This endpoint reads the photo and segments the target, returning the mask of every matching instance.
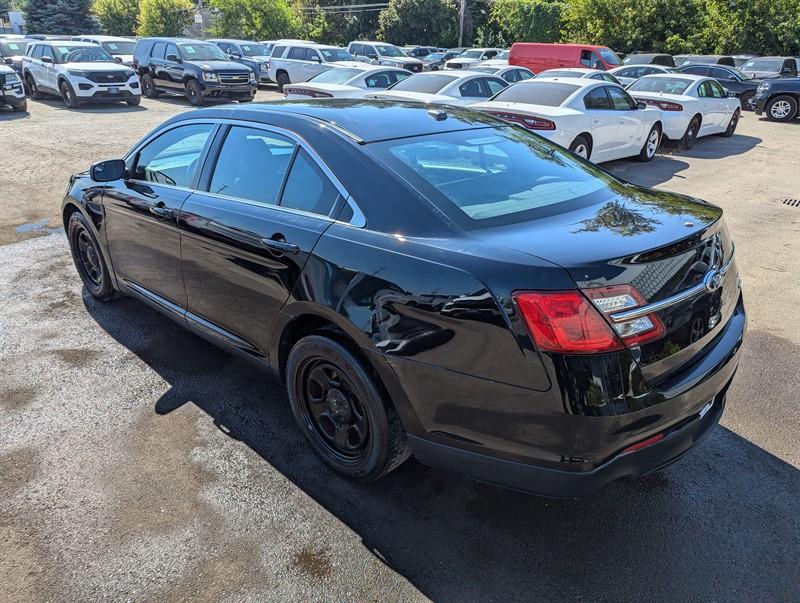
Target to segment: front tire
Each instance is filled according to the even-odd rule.
[[[766,113],[769,120],[779,122],[787,122],[792,120],[797,114],[798,104],[796,99],[787,95],[779,95],[770,100],[767,104],[766,109]]]
[[[736,109],[733,114],[726,130],[720,136],[727,137],[732,137],[734,134],[740,118],[740,110]]]
[[[59,90],[63,101],[66,106],[71,109],[75,109],[79,108],[81,104],[76,95],[71,85],[66,80],[62,80],[59,86]]]
[[[653,159],[661,143],[661,131],[658,125],[654,125],[651,129],[646,138],[642,148],[636,159],[641,162],[648,162]]]
[[[578,135],[569,146],[569,150],[583,159],[589,160],[591,155],[591,146],[587,138],[583,135]]]
[[[27,110],[27,100],[23,98],[23,102],[20,104],[12,106],[12,111],[15,112],[26,112]]]
[[[139,106],[141,102],[141,98],[140,96],[136,96],[136,97],[126,99],[126,103],[130,106]]]
[[[104,302],[112,299],[115,292],[111,282],[110,273],[97,240],[87,220],[78,210],[70,215],[67,227],[67,235],[74,263],[84,285],[91,295],[97,299]]]
[[[292,349],[287,362],[287,388],[293,415],[315,451],[326,464],[339,474],[356,481],[369,482],[379,479],[404,462],[410,455],[410,448],[396,411],[378,383],[358,358],[342,345],[330,338],[312,334],[298,341]]]
[[[192,79],[187,82],[185,86],[186,96],[190,104],[194,106],[203,106],[205,103],[201,86],[196,80]]]

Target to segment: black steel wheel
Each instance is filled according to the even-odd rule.
[[[185,85],[186,96],[190,104],[194,106],[202,106],[205,102],[202,89],[197,80],[191,79]]]
[[[34,78],[29,72],[25,77],[25,86],[27,91],[30,98],[34,100],[38,100],[42,98],[42,95],[39,91]]]
[[[721,135],[724,137],[732,137],[734,134],[740,118],[740,110],[736,109],[733,114],[725,131]]]
[[[159,97],[159,92],[156,87],[151,75],[149,74],[144,74],[141,78],[142,93],[148,98],[152,99]]]
[[[684,135],[681,141],[681,145],[683,148],[688,150],[693,148],[695,142],[700,128],[701,122],[696,116],[690,122]]]
[[[76,95],[73,89],[70,84],[66,80],[62,80],[59,86],[60,93],[63,101],[66,106],[70,108],[78,108],[81,104]]]
[[[401,464],[410,454],[404,431],[394,408],[373,376],[347,348],[330,338],[318,335],[312,335],[299,340],[292,349],[287,362],[287,387],[293,415],[317,454],[334,470],[352,479],[360,481],[374,481]]]
[[[92,296],[102,301],[108,301],[115,295],[106,263],[99,245],[86,219],[80,212],[76,211],[70,215],[67,230],[69,243],[74,263],[84,285]]]

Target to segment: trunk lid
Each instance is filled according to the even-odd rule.
[[[556,263],[566,269],[580,289],[628,285],[634,287],[647,305],[687,296],[653,313],[664,326],[664,335],[656,340],[629,347],[646,381],[652,384],[668,377],[702,354],[732,315],[739,297],[738,277],[733,261],[733,244],[721,218],[722,209],[685,196],[629,186],[624,194],[611,195],[604,201],[531,221],[475,231],[475,235],[485,241],[519,250]],[[712,280],[714,270],[720,276]]]

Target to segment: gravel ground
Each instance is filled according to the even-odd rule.
[[[31,102],[29,117],[0,111],[0,415],[0,601],[199,600],[455,601],[526,600],[799,600],[800,486],[800,211],[778,201],[800,195],[800,124],[771,124],[747,113],[734,139],[701,139],[692,152],[663,152],[649,165],[618,161],[605,167],[631,181],[697,195],[723,206],[735,240],[750,318],[749,334],[721,427],[695,452],[660,473],[637,481],[613,484],[588,500],[552,501],[483,485],[409,462],[376,485],[355,485],[337,478],[317,461],[295,427],[280,384],[186,332],[131,298],[101,305],[83,292],[56,217],[68,175],[99,159],[119,156],[138,138],[187,104],[174,100],[144,101],[137,111],[123,106],[67,111],[57,102]]]

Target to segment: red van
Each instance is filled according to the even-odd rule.
[[[569,67],[584,67],[605,70],[620,66],[622,62],[615,52],[607,47],[581,44],[527,43],[514,43],[511,48],[509,59],[509,64],[528,68],[536,74],[549,69]]]

